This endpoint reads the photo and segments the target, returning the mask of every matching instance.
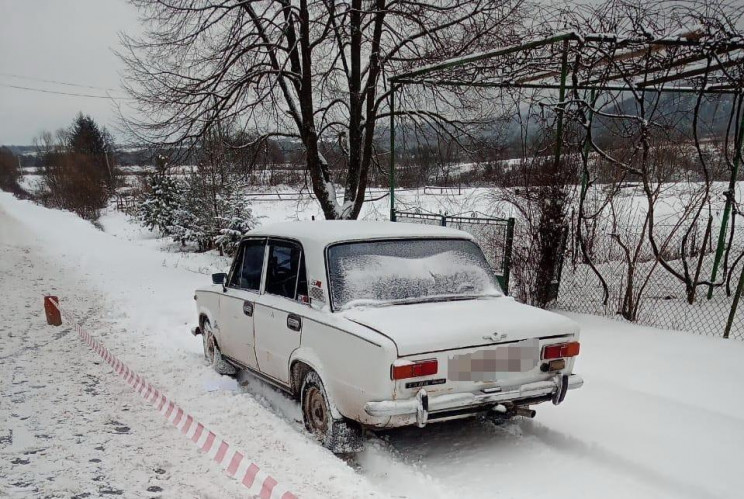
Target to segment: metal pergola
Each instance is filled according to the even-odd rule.
[[[395,221],[395,123],[396,111],[395,107],[396,93],[409,85],[546,90],[557,91],[555,161],[560,162],[567,92],[589,94],[592,103],[601,92],[615,93],[630,92],[636,95],[650,93],[728,94],[744,102],[744,39],[719,37],[699,29],[660,38],[640,37],[625,37],[609,34],[565,32],[519,44],[473,54],[414,69],[389,78],[390,92],[390,218]],[[718,241],[711,280],[715,281],[725,245],[727,226],[733,203],[733,196],[727,196]],[[733,192],[742,158],[742,143],[744,139],[744,112],[742,114],[735,140],[735,152],[728,192]],[[586,170],[582,176],[581,200],[586,194],[588,180]],[[584,142],[585,154],[590,143]],[[591,107],[588,111],[590,123],[592,112]]]

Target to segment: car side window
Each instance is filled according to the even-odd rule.
[[[229,286],[254,291],[258,291],[260,287],[266,240],[247,240],[241,245],[235,267],[231,276]]]
[[[307,296],[307,284],[303,254],[301,246],[297,243],[285,241],[270,241],[269,258],[267,266],[266,293],[281,296],[295,300],[301,295]]]
[[[242,267],[244,249],[243,251],[243,245],[241,245],[234,259],[228,275],[228,281],[227,286],[236,288],[240,286],[238,286],[240,272]]]

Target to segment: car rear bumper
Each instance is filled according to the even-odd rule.
[[[396,416],[415,416],[417,425],[421,427],[425,426],[431,413],[473,407],[510,402],[517,403],[521,400],[534,399],[542,397],[551,397],[554,404],[561,404],[568,390],[580,388],[583,384],[583,378],[578,375],[557,375],[548,380],[525,384],[507,391],[490,391],[486,393],[462,393],[446,394],[430,397],[424,388],[420,389],[415,398],[400,400],[392,400],[371,402],[365,403],[365,412],[372,417]]]

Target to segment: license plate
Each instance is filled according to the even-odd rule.
[[[497,381],[497,374],[505,372],[525,372],[534,369],[539,361],[539,339],[529,339],[503,346],[481,350],[467,354],[457,354],[448,358],[448,378],[453,381]]]

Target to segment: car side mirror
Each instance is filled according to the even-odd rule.
[[[220,284],[224,286],[227,280],[227,274],[225,273],[213,273],[212,276],[212,280],[213,284]]]

